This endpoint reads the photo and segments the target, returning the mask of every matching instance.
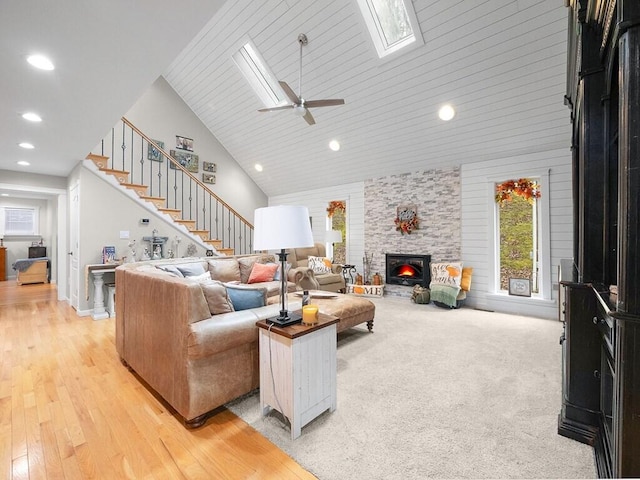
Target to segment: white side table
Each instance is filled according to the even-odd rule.
[[[283,414],[291,422],[291,434],[292,440],[300,436],[301,428],[326,410],[334,411],[336,407],[336,381],[337,317],[320,313],[318,325],[306,326],[298,324],[282,328],[269,325],[264,319],[256,323],[259,329],[260,367],[260,408],[264,416],[273,408]]]

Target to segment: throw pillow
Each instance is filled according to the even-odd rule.
[[[243,310],[265,306],[266,304],[267,288],[250,288],[238,286],[226,285],[226,286],[228,295],[235,311]]]
[[[446,285],[460,287],[460,285],[462,274],[462,262],[451,262],[447,263],[431,263],[431,285]]]
[[[156,268],[163,271],[171,274],[177,277],[183,278],[184,276],[180,271],[175,265],[157,265]]]
[[[248,280],[248,284],[273,281],[275,273],[278,269],[278,265],[273,263],[269,264],[264,264],[256,262],[253,266],[251,273]]]
[[[240,271],[237,260],[234,258],[229,259],[208,260],[209,269],[212,279],[224,282],[240,281]]]
[[[462,273],[460,286],[463,291],[470,291],[471,279],[473,271],[473,267],[465,267],[462,269]]]
[[[318,274],[322,274],[331,273],[331,260],[325,257],[321,257],[309,256],[308,259],[308,264],[309,268],[311,268],[314,273]]]
[[[179,264],[174,266],[181,272],[184,277],[187,277],[201,275],[206,272],[204,268],[201,263],[191,263],[187,264]]]
[[[212,281],[212,280],[211,276],[209,272],[204,272],[203,274],[199,275],[193,275],[186,277],[189,280],[194,281],[198,283],[208,283]]]
[[[218,282],[212,281],[208,283],[203,283],[200,285],[208,305],[211,314],[215,315],[234,311],[233,305],[229,297],[225,286]]]
[[[242,257],[238,258],[238,263],[240,271],[240,279],[241,283],[247,283],[254,264],[257,262],[260,263],[274,263],[274,259],[273,255],[268,255],[251,255],[246,257]]]

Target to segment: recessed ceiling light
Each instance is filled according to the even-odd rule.
[[[29,162],[22,160],[20,161],[18,161],[17,164],[23,166],[29,166],[30,164]]]
[[[329,148],[333,151],[339,151],[341,147],[341,146],[338,140],[333,140],[329,142]]]
[[[445,105],[444,105],[439,109],[438,114],[439,118],[444,121],[448,121],[452,119],[455,115],[455,111],[453,107],[451,105],[447,104]]]
[[[22,118],[29,121],[34,122],[41,122],[42,118],[37,114],[32,112],[27,112],[22,115]]]
[[[10,195],[7,193],[3,193],[1,194],[0,195],[0,196],[7,197]]]
[[[28,63],[35,67],[39,69],[46,70],[53,70],[54,66],[52,62],[46,57],[42,55],[30,55],[27,59]]]
[[[17,144],[21,147],[25,149],[33,149],[35,148],[33,144],[27,142],[23,142],[19,144]]]
[[[256,171],[261,172],[263,171],[263,166],[260,164],[255,164],[254,167]]]

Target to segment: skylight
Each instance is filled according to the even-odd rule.
[[[419,26],[411,0],[357,0],[379,57],[382,58],[393,53],[410,46],[415,47],[424,44]]]
[[[286,102],[285,95],[274,76],[269,69],[254,45],[250,40],[239,50],[232,57],[234,61],[254,91],[267,108],[278,106]]]

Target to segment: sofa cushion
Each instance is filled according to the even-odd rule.
[[[308,259],[308,266],[312,269],[315,274],[322,274],[331,273],[331,260],[325,257],[309,256]]]
[[[267,288],[250,288],[237,285],[231,285],[227,284],[226,286],[228,295],[235,311],[239,311],[244,310],[261,307],[266,305],[267,293]]]
[[[212,278],[219,281],[224,282],[240,281],[240,271],[238,261],[234,258],[230,258],[226,259],[208,260],[208,268]]]
[[[273,263],[269,263],[265,264],[257,262],[255,262],[253,266],[247,283],[250,284],[261,282],[269,282],[273,280],[276,272],[279,268],[277,264]]]
[[[185,277],[195,276],[204,274],[206,272],[202,264],[198,262],[184,264],[180,264],[174,265],[182,274]]]
[[[249,277],[251,273],[254,263],[258,262],[261,263],[273,263],[274,259],[273,255],[249,255],[251,256],[241,257],[237,258],[240,271],[240,283],[248,283]]]
[[[200,285],[212,315],[216,315],[235,311],[228,295],[226,287],[219,282],[213,281],[206,283],[201,283]]]

